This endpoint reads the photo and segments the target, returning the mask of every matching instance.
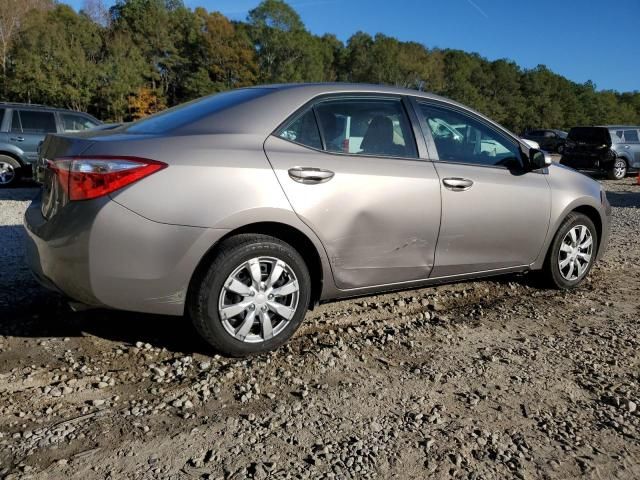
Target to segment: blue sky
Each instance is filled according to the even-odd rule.
[[[510,58],[526,69],[542,64],[576,82],[594,81],[599,89],[615,89],[621,91],[640,90],[640,0],[535,0],[332,0],[290,0],[290,4],[298,11],[308,29],[315,34],[334,33],[343,41],[360,29],[373,34],[379,32],[405,40],[419,41],[428,47],[455,48],[478,53],[490,59]],[[189,7],[203,6],[209,10],[219,10],[231,19],[244,20],[249,10],[258,4],[260,0],[184,0]],[[78,9],[84,0],[65,0]]]

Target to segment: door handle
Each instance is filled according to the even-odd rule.
[[[631,147],[628,145],[624,145],[625,150],[626,149],[629,149]]]
[[[288,174],[294,181],[305,184],[317,184],[326,182],[333,178],[335,174],[333,171],[317,168],[309,167],[296,167],[288,170]]]
[[[468,179],[455,177],[449,177],[442,180],[444,186],[449,189],[453,191],[464,191],[469,189],[473,186],[473,181]]]
[[[24,137],[18,136],[20,137],[11,137],[10,140],[15,141],[21,142],[24,141]]]

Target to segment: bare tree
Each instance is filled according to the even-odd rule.
[[[104,0],[84,0],[83,5],[81,11],[91,19],[98,24],[104,27],[108,27],[110,23],[110,16],[108,7],[106,5]]]
[[[11,47],[11,44],[17,33],[20,27],[21,22],[27,13],[33,9],[43,9],[50,8],[54,5],[52,0],[2,0],[0,3],[0,60],[3,77],[6,77],[8,55]]]

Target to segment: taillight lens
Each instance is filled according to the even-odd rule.
[[[152,174],[167,167],[167,164],[158,161],[134,157],[99,156],[101,157],[78,157],[60,158],[48,163],[49,167],[55,172],[61,185],[67,194],[70,200],[87,200],[106,195]]]

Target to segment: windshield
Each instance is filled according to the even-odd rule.
[[[570,130],[568,137],[569,139],[574,141],[595,144],[611,144],[611,139],[608,131],[606,128],[594,127],[575,127]]]
[[[248,88],[235,90],[208,96],[169,109],[133,123],[126,129],[126,133],[147,134],[159,134],[190,124],[213,114],[265,95],[272,90],[265,88]]]

